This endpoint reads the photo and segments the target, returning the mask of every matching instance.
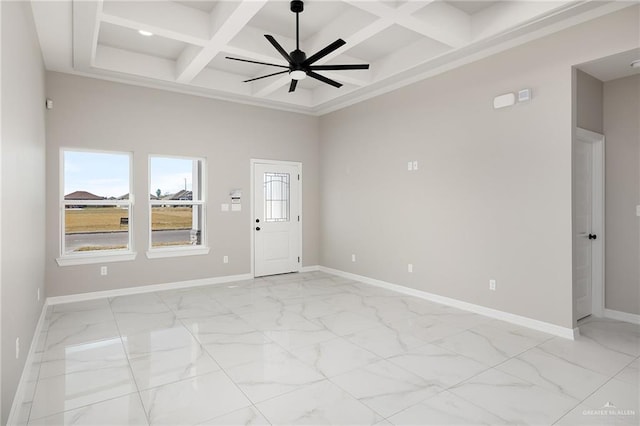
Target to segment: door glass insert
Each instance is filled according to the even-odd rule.
[[[270,173],[268,172],[264,174],[264,204],[265,208],[264,217],[265,222],[285,222],[289,221],[290,211],[290,174],[286,173]]]

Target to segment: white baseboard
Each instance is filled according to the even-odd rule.
[[[640,324],[640,315],[628,313],[620,311],[608,309],[605,308],[603,311],[603,317],[607,318],[627,322],[635,324]]]
[[[300,270],[301,273],[310,272],[315,272],[320,270],[320,266],[318,265],[312,265],[310,266],[303,266]]]
[[[178,289],[201,286],[221,284],[238,281],[249,280],[254,278],[251,274],[235,275],[184,281],[133,287],[118,289],[77,294],[61,296],[48,297],[46,301],[47,305],[54,305],[64,303],[84,301],[104,298],[137,294],[159,291]]]
[[[8,418],[7,425],[14,425],[18,423],[18,419],[16,417],[25,400],[25,386],[29,379],[27,376],[31,371],[31,366],[32,366],[44,323],[48,306],[46,302],[44,302],[42,308],[41,313],[35,329],[34,333],[23,369],[14,397]]]
[[[572,340],[574,340],[579,334],[578,328],[568,328],[522,316],[446,297],[367,277],[322,266],[318,270],[362,282],[368,284],[405,294],[475,313],[547,333]]]

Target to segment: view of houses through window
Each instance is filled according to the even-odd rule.
[[[129,228],[132,203],[129,196],[131,183],[130,176],[131,155],[127,153],[114,153],[65,150],[63,154],[63,180],[64,196],[62,202],[64,209],[62,236],[62,255],[86,252],[110,250],[128,250],[131,245]]]
[[[204,168],[204,160],[191,158],[151,156],[149,164],[150,170],[150,207],[151,223],[150,244],[151,248],[163,248],[185,246],[202,246],[204,237],[203,232],[204,203],[203,196]]]
[[[64,150],[62,154],[63,180],[63,209],[61,249],[63,255],[74,255],[93,252],[126,251],[131,249],[131,230],[134,226],[132,214],[133,200],[131,193],[131,154],[91,151]],[[150,248],[160,248],[187,246],[202,246],[204,238],[203,220],[205,207],[203,198],[204,160],[173,157],[151,156],[149,161],[150,191],[149,195],[150,209],[150,220],[146,226],[150,226]]]

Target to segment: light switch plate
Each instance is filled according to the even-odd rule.
[[[229,204],[225,203],[224,203],[222,204],[221,205],[221,211],[225,212],[229,211]]]
[[[407,169],[408,171],[412,171],[413,169],[413,162],[411,161],[410,160],[407,164]]]
[[[518,102],[525,102],[530,100],[531,98],[531,90],[529,89],[523,89],[519,91],[518,92]]]

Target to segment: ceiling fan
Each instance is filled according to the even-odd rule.
[[[296,14],[296,49],[289,54],[284,49],[271,35],[264,35],[273,46],[284,58],[288,62],[288,66],[263,62],[230,57],[225,58],[232,60],[276,67],[287,69],[285,70],[243,81],[249,82],[281,74],[288,73],[292,78],[288,92],[294,92],[298,82],[308,76],[315,79],[338,88],[342,86],[342,84],[317,73],[314,71],[331,70],[362,70],[370,68],[368,64],[330,65],[313,65],[314,63],[346,44],[345,40],[339,39],[307,58],[305,52],[301,51],[299,47],[299,15],[304,9],[303,1],[299,0],[294,0],[290,2],[290,10]]]

